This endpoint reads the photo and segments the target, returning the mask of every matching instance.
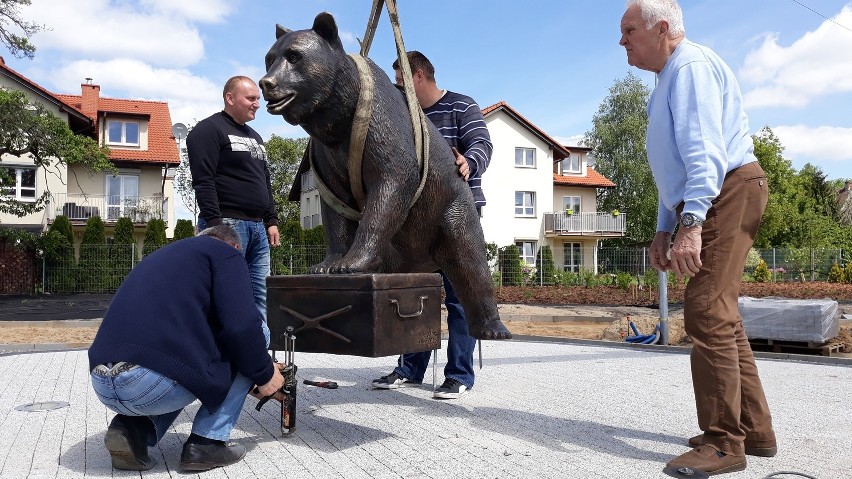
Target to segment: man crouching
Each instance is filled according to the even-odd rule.
[[[148,470],[156,463],[148,454],[148,447],[157,444],[183,409],[197,399],[202,403],[193,421],[192,432],[183,447],[179,468],[185,471],[203,471],[239,462],[246,453],[245,446],[228,442],[242,409],[248,391],[257,384],[262,395],[272,395],[283,385],[284,379],[269,357],[262,329],[262,318],[254,304],[251,282],[245,261],[239,251],[239,239],[229,226],[220,225],[206,229],[197,236],[175,242],[150,254],[131,271],[114,296],[88,354],[92,385],[101,402],[116,413],[106,432],[105,443],[115,469]]]

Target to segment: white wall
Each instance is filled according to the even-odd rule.
[[[547,144],[501,110],[488,116],[486,120],[494,148],[489,168],[482,177],[483,192],[486,198],[487,204],[483,211],[482,225],[486,242],[494,242],[499,247],[514,244],[516,240],[536,240],[540,246],[543,240],[543,213],[552,211],[553,197],[553,161],[552,152]],[[535,218],[515,217],[515,191],[536,191],[536,214]],[[536,148],[536,168],[515,168],[515,147]]]

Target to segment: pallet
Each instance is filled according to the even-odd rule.
[[[803,354],[825,356],[833,356],[843,351],[844,343],[826,343],[799,341],[792,341],[756,338],[748,338],[753,351],[757,351],[796,354]]]

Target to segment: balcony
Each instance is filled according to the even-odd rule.
[[[122,217],[128,217],[135,223],[146,223],[154,218],[166,220],[166,200],[162,195],[140,196],[92,195],[60,193],[54,195],[54,201],[48,209],[49,221],[53,221],[56,216],[63,215],[67,217],[72,221],[85,221],[94,216],[100,216],[105,223],[113,223]]]
[[[581,236],[604,237],[622,237],[625,233],[626,223],[625,214],[614,215],[610,213],[596,212],[592,213],[577,213],[570,215],[562,212],[544,214],[544,227],[546,236]]]

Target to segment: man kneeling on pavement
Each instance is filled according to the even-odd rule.
[[[248,269],[239,249],[239,238],[230,226],[220,225],[203,230],[198,236],[177,241],[150,254],[132,270],[114,296],[88,354],[92,385],[102,403],[116,413],[106,432],[105,443],[115,469],[148,470],[156,463],[148,454],[148,447],[158,443],[183,409],[197,399],[201,404],[193,420],[192,431],[183,446],[179,467],[184,471],[203,471],[239,462],[247,452],[244,446],[229,442],[230,434],[240,415],[247,394],[256,384],[262,396],[272,395],[282,387],[284,379],[269,357],[262,328],[263,319],[255,306]]]

